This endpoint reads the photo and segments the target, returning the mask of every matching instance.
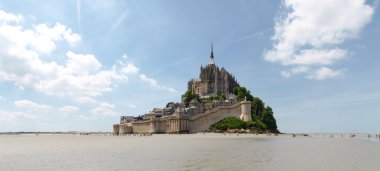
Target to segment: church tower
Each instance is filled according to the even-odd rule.
[[[235,78],[224,68],[219,69],[219,68],[215,63],[214,58],[213,45],[211,42],[211,53],[209,59],[209,64],[204,67],[201,66],[200,71],[199,79],[193,79],[188,82],[188,90],[189,90],[199,95],[200,98],[208,98],[219,95],[223,94],[227,95],[231,93],[233,93],[233,88],[238,87],[239,87],[239,85]]]
[[[210,58],[209,65],[215,65],[214,59],[213,48],[213,44],[211,44],[211,53]]]

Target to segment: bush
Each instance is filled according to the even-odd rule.
[[[211,126],[210,128],[214,130],[216,129],[217,130],[226,131],[228,129],[246,129],[247,127],[247,126],[246,122],[243,121],[238,118],[234,117],[228,117],[212,125]]]
[[[246,122],[248,130],[249,129],[257,129],[266,130],[267,128],[267,126],[259,120],[254,120],[256,121],[248,121]]]
[[[227,117],[216,123],[210,126],[210,129],[216,131],[225,131],[229,129],[242,129],[261,130],[267,130],[267,126],[259,120],[249,121],[243,121],[238,118],[234,117]]]

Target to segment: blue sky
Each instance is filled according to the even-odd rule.
[[[380,67],[379,50],[380,30],[380,17],[377,9],[379,1],[349,0],[308,1],[288,0],[284,1],[250,0],[226,1],[215,0],[205,1],[103,1],[98,0],[86,1],[56,1],[40,3],[33,1],[9,1],[0,1],[0,131],[110,131],[112,124],[117,123],[120,115],[136,115],[143,114],[155,107],[161,107],[170,101],[179,101],[182,93],[186,91],[188,79],[198,77],[200,66],[208,63],[210,52],[210,42],[214,43],[215,62],[235,75],[241,85],[246,87],[272,107],[280,130],[286,132],[380,132]]]

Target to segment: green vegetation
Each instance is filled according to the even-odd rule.
[[[272,108],[269,106],[267,106],[264,111],[262,115],[262,118],[261,119],[265,124],[269,130],[277,130],[277,128],[276,119],[274,118]]]
[[[185,97],[184,101],[187,108],[188,106],[190,101],[195,98],[199,101],[199,97],[196,93],[191,91],[192,90],[187,90],[185,94],[184,95],[184,99]]]
[[[228,129],[246,129],[247,127],[247,126],[246,122],[243,121],[238,118],[234,117],[227,117],[220,121],[212,125],[211,124],[211,129],[221,130],[222,131],[226,131]]]
[[[265,104],[259,97],[255,97],[251,94],[249,90],[248,90],[244,87],[235,87],[233,91],[236,96],[237,96],[237,100],[240,101],[244,100],[246,98],[248,100],[252,102],[251,109],[251,113],[252,119],[259,125],[263,124],[262,125],[261,127],[273,132],[278,132],[277,128],[276,119],[274,118],[274,114],[271,107],[269,106],[265,106]]]
[[[213,96],[207,99],[201,99],[200,102],[204,104],[207,103],[212,103],[213,100],[222,100],[222,101],[226,100],[226,95],[224,94],[220,94],[222,95],[214,96]]]
[[[241,101],[245,99],[246,97],[248,101],[253,101],[253,98],[255,98],[251,95],[249,90],[248,90],[244,87],[236,87],[233,89],[233,93],[237,96],[237,101]]]
[[[189,104],[191,100],[195,99],[194,98],[198,101],[203,104],[210,103],[212,103],[213,100],[226,100],[226,96],[227,95],[223,94],[217,96],[213,96],[207,99],[199,99],[199,96],[195,93],[190,90],[187,90],[184,95],[184,100],[187,107],[188,107]]]
[[[174,102],[169,102],[166,104],[166,108],[170,107],[169,106],[174,104]]]
[[[225,131],[229,129],[246,129],[262,131],[267,130],[267,129],[266,125],[261,122],[257,120],[251,121],[242,121],[241,119],[234,117],[227,117],[216,123],[210,126],[211,131],[212,130],[216,130]]]
[[[264,101],[263,101],[258,97],[254,97],[249,90],[244,87],[235,87],[232,92],[237,96],[236,101],[241,101],[245,99],[252,102],[251,109],[251,115],[253,121],[247,122],[242,121],[237,118],[226,118],[210,127],[211,129],[215,129],[224,131],[228,129],[256,129],[267,130],[271,132],[279,132],[277,129],[276,119],[275,119],[273,110],[270,106],[266,106]],[[204,99],[200,100],[198,95],[190,90],[188,90],[184,95],[184,100],[187,107],[190,101],[195,98],[203,104],[208,103],[212,103],[213,100],[225,100],[227,95],[223,94],[216,96],[211,97],[208,99]]]

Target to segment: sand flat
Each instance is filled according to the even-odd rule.
[[[192,134],[190,135],[173,135],[133,136],[112,136],[90,135],[86,136],[72,135],[41,135],[37,136],[23,135],[0,135],[0,170],[380,170],[380,143],[365,141],[360,139],[340,138],[307,137],[273,136],[268,137],[264,135],[256,136],[252,135]]]

